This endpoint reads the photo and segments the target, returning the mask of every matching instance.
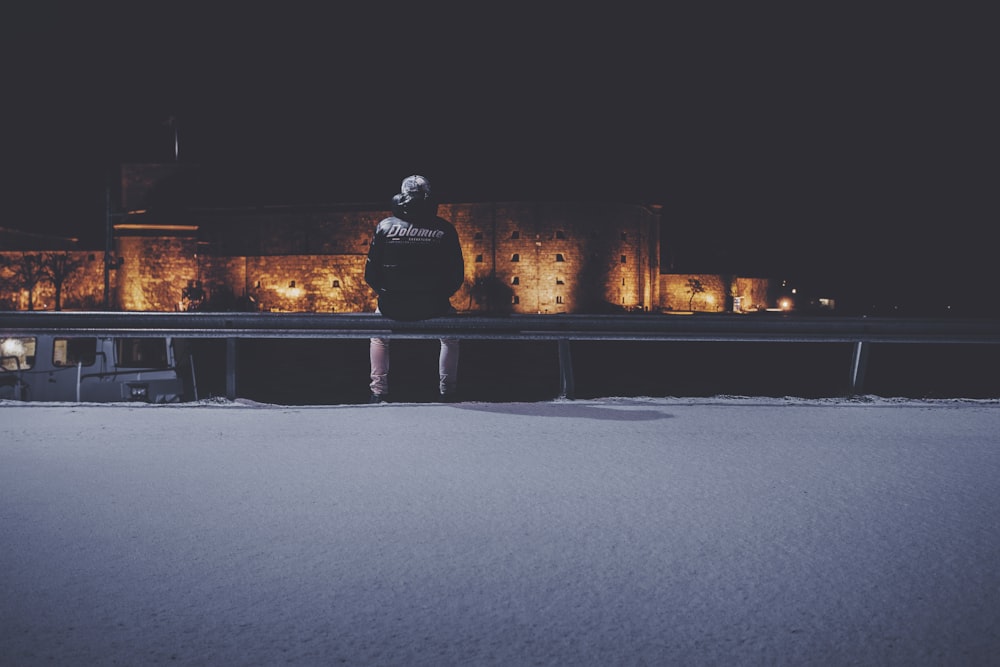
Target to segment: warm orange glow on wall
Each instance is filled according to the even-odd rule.
[[[365,259],[373,228],[389,211],[351,206],[211,209],[184,211],[173,218],[163,212],[146,216],[142,192],[170,170],[145,170],[136,165],[128,171],[130,199],[123,197],[122,208],[131,204],[128,220],[116,225],[109,280],[112,307],[127,310],[175,310],[191,303],[181,293],[194,280],[204,287],[206,307],[229,308],[236,302],[265,311],[326,312],[371,312],[376,296],[363,280]],[[465,258],[466,282],[451,302],[460,311],[544,312],[549,313],[594,312],[587,309],[658,310],[664,306],[659,269],[659,211],[632,205],[595,206],[583,203],[492,202],[465,204],[442,204],[438,213],[457,227]],[[70,293],[86,294],[94,304],[104,301],[104,263],[100,257],[66,285]],[[44,286],[35,291],[36,305],[39,301]]]
[[[198,231],[198,226],[192,225],[151,224],[130,223],[114,224],[115,231],[134,231],[138,230],[147,231],[161,231],[184,232],[194,232]]]

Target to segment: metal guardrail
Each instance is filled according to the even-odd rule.
[[[845,317],[771,313],[745,315],[727,314],[508,315],[504,316],[457,315],[416,322],[399,322],[369,313],[225,313],[16,311],[0,313],[0,336],[51,333],[65,335],[200,338],[227,339],[227,397],[236,398],[236,340],[240,338],[336,338],[357,339],[373,337],[414,338],[453,338],[487,340],[558,340],[561,396],[572,398],[574,387],[569,341],[679,341],[813,343],[854,343],[850,373],[851,393],[861,393],[871,343],[1000,344],[1000,319],[958,319]]]

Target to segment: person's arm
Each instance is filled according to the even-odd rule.
[[[364,276],[366,283],[380,295],[383,291],[383,273],[382,269],[383,265],[382,260],[383,248],[381,238],[376,228],[376,232],[373,236],[369,249],[365,265]]]
[[[448,235],[449,243],[449,247],[447,253],[448,263],[445,286],[448,291],[449,297],[459,290],[465,281],[464,266],[464,259],[461,246],[456,232]]]

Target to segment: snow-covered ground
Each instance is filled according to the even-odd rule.
[[[640,665],[1000,665],[1000,401],[863,399],[854,400],[629,398],[529,403],[400,404],[293,407],[217,402],[171,406],[0,403],[0,665],[13,665]]]

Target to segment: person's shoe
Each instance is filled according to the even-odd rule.
[[[387,402],[387,395],[371,393],[370,395],[369,404],[377,404]]]

